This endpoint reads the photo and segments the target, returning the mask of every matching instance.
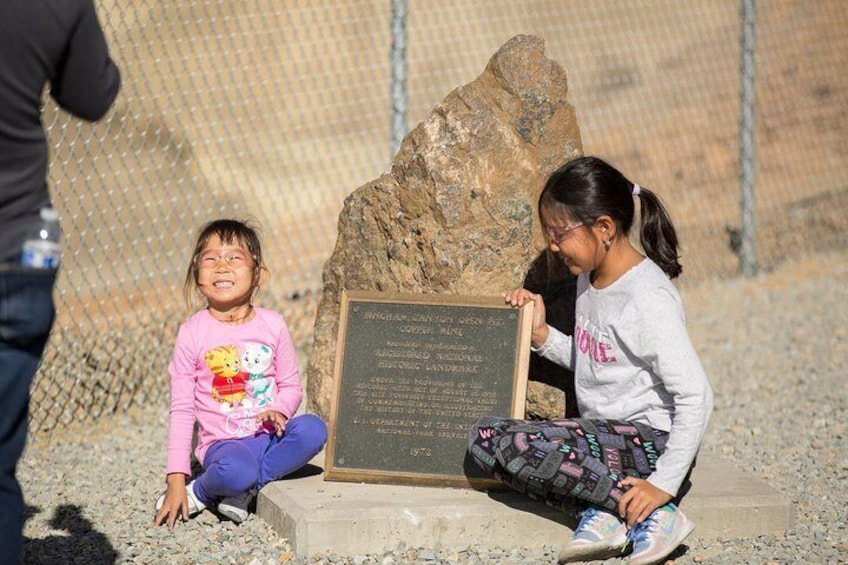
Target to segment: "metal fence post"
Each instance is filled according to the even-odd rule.
[[[406,56],[407,35],[406,22],[407,4],[406,0],[392,0],[391,25],[392,40],[391,47],[391,67],[392,71],[391,82],[392,109],[391,116],[391,151],[390,160],[395,156],[406,133],[406,117],[408,101],[408,94],[406,82],[406,69],[407,65]]]
[[[741,216],[740,246],[739,251],[742,275],[746,277],[754,276],[758,271],[755,247],[755,170],[756,166],[755,147],[755,84],[756,0],[742,0],[741,93],[740,152]]]

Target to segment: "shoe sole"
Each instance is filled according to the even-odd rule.
[[[248,516],[240,514],[237,510],[219,506],[218,508],[218,512],[230,520],[236,523],[242,523]]]
[[[620,545],[601,548],[589,546],[564,548],[559,552],[557,564],[562,564],[571,563],[577,561],[603,560],[615,557],[620,557],[624,555],[628,544],[627,539]]]
[[[681,530],[681,534],[677,536],[669,544],[670,549],[661,554],[658,554],[648,560],[628,559],[627,565],[654,565],[662,562],[666,559],[668,555],[672,554],[695,529],[695,523],[687,520],[687,524],[683,530]]]

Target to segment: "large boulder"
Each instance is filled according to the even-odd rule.
[[[537,260],[545,256],[545,241],[538,226],[536,202],[547,176],[562,163],[583,153],[574,109],[567,99],[567,77],[563,67],[545,57],[543,39],[522,34],[511,39],[492,56],[484,72],[470,83],[454,90],[405,138],[392,164],[391,172],[357,189],[346,199],[339,219],[337,244],[323,271],[324,289],[317,310],[313,343],[307,373],[309,408],[327,419],[334,390],[334,362],[339,319],[340,294],[343,289],[466,295],[499,295],[503,290],[522,286]],[[531,388],[529,405],[538,417],[562,416],[562,398],[550,405],[549,393],[535,394]]]

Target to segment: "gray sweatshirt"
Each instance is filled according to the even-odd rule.
[[[550,326],[547,342],[535,351],[542,356],[574,371],[576,395],[581,417],[589,419],[618,419],[642,423],[669,433],[666,449],[657,461],[656,470],[646,479],[653,485],[672,495],[677,493],[700,447],[713,407],[713,391],[687,333],[681,297],[664,272],[651,259],[645,259],[608,287],[598,290],[590,285],[588,273],[578,276],[574,336],[568,336]]]

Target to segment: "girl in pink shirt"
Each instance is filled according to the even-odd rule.
[[[157,501],[155,522],[172,528],[178,516],[184,520],[217,503],[218,512],[236,522],[242,522],[256,493],[266,484],[300,469],[323,448],[328,433],[325,423],[313,414],[295,415],[303,397],[295,349],[285,321],[280,314],[251,304],[254,296],[268,276],[256,230],[245,222],[223,219],[210,222],[200,232],[187,273],[184,291],[189,304],[198,292],[207,305],[180,327],[169,368],[171,383],[171,403],[166,472],[168,489]],[[195,423],[199,426],[194,454],[204,470],[187,485],[186,478],[191,476],[191,445]]]

